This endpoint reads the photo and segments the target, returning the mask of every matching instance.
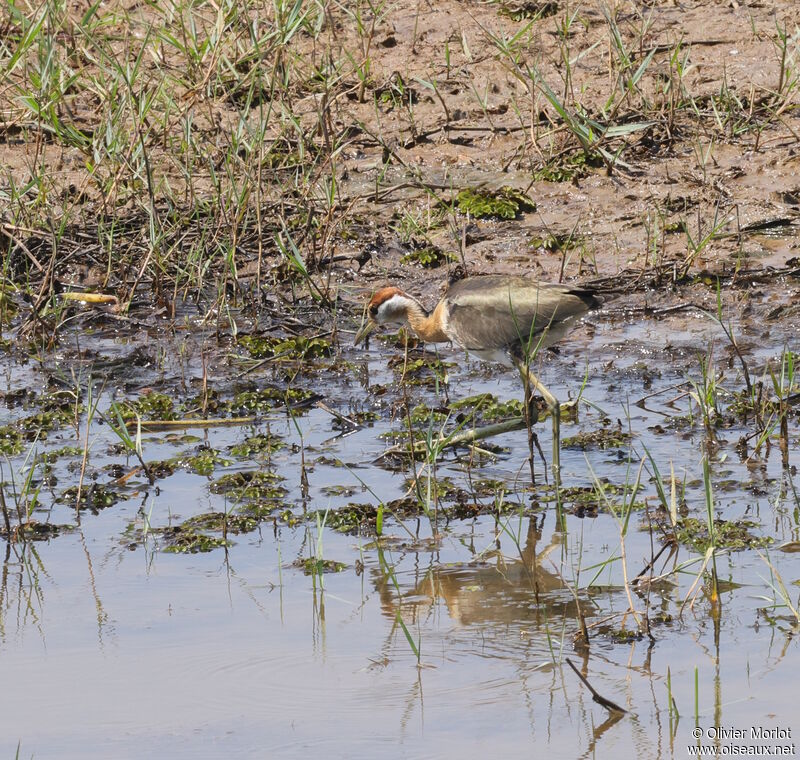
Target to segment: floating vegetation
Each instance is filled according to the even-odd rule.
[[[269,518],[278,510],[282,508],[286,508],[286,503],[273,498],[269,498],[262,501],[254,500],[245,502],[237,505],[237,513],[255,520],[261,522]]]
[[[152,528],[150,532],[160,537],[164,543],[164,551],[173,554],[197,554],[231,546],[232,542],[226,537],[231,534],[249,533],[257,529],[261,521],[252,515],[245,515],[228,512],[206,512],[183,521],[180,525],[172,525],[161,528]]]
[[[428,500],[439,500],[454,494],[459,490],[450,478],[430,478],[422,477],[417,479],[407,479],[405,482],[406,489],[410,492],[415,491],[421,499]]]
[[[434,386],[438,383],[443,383],[449,369],[457,365],[451,362],[447,362],[435,357],[406,358],[405,356],[394,356],[389,361],[389,366],[397,372],[403,373],[405,382],[411,385],[419,385]]]
[[[456,206],[461,213],[470,215],[474,218],[490,218],[515,219],[519,213],[532,211],[536,210],[536,204],[528,195],[521,191],[508,187],[504,187],[496,191],[468,189],[460,191],[456,197]]]
[[[232,543],[223,537],[213,536],[180,526],[176,526],[152,531],[161,535],[166,544],[163,550],[167,553],[190,554],[210,552],[218,548],[229,547]]]
[[[212,483],[209,488],[212,493],[224,495],[235,502],[247,499],[263,501],[283,498],[289,492],[282,486],[278,484],[284,479],[276,473],[264,470],[253,470],[227,474]]]
[[[76,414],[82,413],[82,406],[76,403],[74,395],[64,392],[52,392],[42,397],[39,410],[33,414],[18,419],[13,427],[27,440],[32,440],[39,437],[45,437],[47,432],[60,428],[76,420]],[[14,437],[5,435],[7,428],[0,428],[0,437]]]
[[[515,417],[522,417],[524,410],[522,400],[517,399],[501,402],[497,397],[490,393],[483,393],[457,400],[450,404],[451,409],[457,411],[461,410],[473,413],[479,413],[481,418],[486,421],[497,421]]]
[[[321,488],[321,491],[324,495],[334,497],[351,497],[356,493],[358,489],[351,485],[344,485],[334,484],[332,485],[326,485]]]
[[[327,526],[339,532],[349,534],[355,534],[368,532],[374,534],[378,514],[378,510],[373,504],[363,503],[349,503],[340,509],[318,510],[309,514],[309,518],[312,524],[318,515],[320,519],[324,519]]]
[[[424,404],[419,404],[412,409],[410,415],[410,421],[413,426],[428,426],[432,424],[441,424],[450,416],[446,408],[431,408]],[[408,420],[404,416],[404,421]]]
[[[314,393],[298,388],[280,389],[276,387],[268,387],[255,390],[242,391],[236,394],[229,404],[231,412],[235,414],[240,413],[264,412],[282,406],[290,406],[294,410],[301,410],[303,404],[315,397]]]
[[[178,419],[179,413],[172,398],[163,393],[156,391],[150,391],[142,394],[137,400],[128,400],[119,404],[118,408],[125,422],[133,422],[138,417],[144,420],[153,421]]]
[[[64,446],[59,448],[40,453],[37,458],[46,463],[52,464],[64,457],[77,457],[82,456],[83,451],[80,447],[74,446]]]
[[[320,575],[330,573],[340,573],[348,567],[345,563],[339,562],[333,560],[317,558],[296,559],[292,565],[301,569],[305,575]]]
[[[181,462],[180,456],[172,459],[166,460],[153,461],[147,463],[148,470],[151,476],[156,479],[166,478],[174,474]]]
[[[628,444],[631,439],[631,434],[618,428],[604,427],[596,430],[581,432],[574,436],[570,436],[562,439],[562,446],[566,449],[578,449],[584,451],[591,449],[602,449],[619,448]]]
[[[58,524],[41,522],[34,520],[29,521],[12,527],[10,537],[0,521],[0,536],[7,539],[25,541],[37,541],[48,540],[58,536],[63,533],[67,533],[75,530],[75,526],[68,524]]]
[[[62,503],[74,506],[77,502],[78,509],[88,509],[95,514],[115,504],[119,499],[119,495],[108,487],[96,482],[85,483],[82,488],[75,486],[68,488],[60,494],[57,500]],[[78,500],[80,490],[80,500]]]
[[[720,549],[737,550],[752,548],[762,548],[768,546],[773,542],[773,538],[768,536],[755,536],[750,529],[758,527],[758,523],[754,521],[745,519],[734,521],[729,521],[718,518],[713,522],[713,545]],[[700,553],[704,553],[712,543],[712,539],[709,533],[707,521],[689,517],[681,517],[678,521],[675,531],[675,538],[679,543],[690,546]]]
[[[478,478],[471,481],[471,490],[476,496],[487,497],[496,497],[507,494],[512,492],[510,485],[498,479],[488,478]]]
[[[25,436],[14,426],[10,425],[0,426],[0,453],[6,456],[12,456],[20,454],[24,448]]]
[[[232,456],[242,459],[250,459],[257,455],[268,455],[280,449],[285,448],[286,444],[274,435],[259,434],[247,438],[242,442],[231,446],[229,450]]]
[[[224,467],[232,465],[232,461],[221,456],[220,452],[209,447],[204,447],[196,453],[190,456],[185,456],[178,459],[179,463],[197,474],[205,476],[210,476],[218,464]]]
[[[277,357],[295,360],[304,360],[329,356],[332,352],[330,341],[321,337],[313,337],[297,336],[286,338],[279,338],[272,336],[250,335],[243,335],[238,337],[238,343],[244,347],[253,358],[260,359]]]
[[[248,515],[222,512],[210,512],[191,517],[184,521],[180,526],[185,529],[202,530],[208,531],[239,534],[253,531],[258,527],[259,521]]]

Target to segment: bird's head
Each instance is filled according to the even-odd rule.
[[[396,287],[384,287],[376,292],[369,301],[366,312],[366,319],[357,333],[354,340],[355,346],[362,341],[379,326],[388,323],[404,324],[407,320],[410,303],[417,303]]]

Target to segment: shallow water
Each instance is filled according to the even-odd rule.
[[[662,578],[631,596],[638,613],[649,611],[653,638],[618,636],[635,630],[621,562],[621,519],[604,506],[586,510],[566,491],[562,529],[546,491],[531,492],[525,432],[505,434],[497,457],[471,460],[465,452],[441,454],[434,476],[454,489],[441,500],[442,514],[458,500],[484,505],[472,518],[441,520],[435,536],[429,516],[386,515],[382,536],[343,534],[325,525],[346,503],[388,504],[409,494],[410,464],[397,468],[377,459],[388,445],[379,434],[407,426],[389,413],[403,395],[387,362],[401,351],[376,342],[366,351],[342,346],[349,368],[333,357],[296,377],[293,384],[322,393],[326,404],[343,415],[374,409],[379,419],[350,435],[341,435],[328,411],[315,407],[293,419],[276,409],[254,425],[142,434],[145,459],[152,461],[213,447],[231,464],[217,463],[211,478],[180,468],[151,487],[140,473],[119,487],[120,501],[95,513],[55,499],[79,480],[80,456],[60,458],[51,469],[56,482],[43,482],[35,520],[76,527],[46,541],[7,543],[0,589],[0,677],[5,685],[2,754],[39,757],[306,757],[309,751],[333,756],[474,757],[478,755],[576,757],[686,757],[695,727],[795,729],[796,628],[786,606],[763,613],[777,597],[767,555],[796,606],[800,558],[776,547],[798,539],[798,500],[792,467],[784,468],[777,445],[745,462],[736,444],[753,423],[723,426],[711,444],[683,383],[701,378],[699,358],[714,343],[712,358],[724,388],[741,389],[740,367],[716,325],[708,319],[682,313],[649,320],[594,317],[555,353],[540,357],[542,379],[561,397],[576,393],[586,375],[579,423],[562,425],[564,438],[604,426],[633,433],[631,446],[562,450],[563,486],[593,490],[598,482],[633,485],[644,457],[638,501],[647,499],[650,510],[634,509],[624,541],[628,580],[639,574],[662,543],[659,530],[647,530],[658,502],[648,450],[667,484],[672,466],[689,515],[706,521],[702,453],[709,452],[714,509],[725,520],[751,519],[753,535],[773,537],[771,548],[719,553],[716,563],[722,591],[716,617],[700,572],[703,555],[683,545],[654,564]],[[47,376],[94,378],[102,412],[113,396],[135,398],[146,385],[186,396],[198,393],[200,337],[181,352],[173,339],[152,336],[148,349],[157,360],[131,365],[131,342],[98,332],[89,357],[69,347],[40,367],[2,359],[7,393],[25,385],[40,393]],[[163,529],[193,516],[241,507],[208,486],[225,473],[258,469],[279,473],[286,492],[256,530],[230,536],[231,546],[197,554],[166,554]],[[517,378],[445,348],[451,400],[490,390],[505,401],[520,395]],[[137,463],[118,449],[109,426],[94,419],[85,481],[107,484]],[[741,338],[753,370],[792,344],[793,328],[776,324],[766,339]],[[266,430],[286,444],[266,457],[234,457],[229,446]],[[41,453],[84,443],[85,413],[77,430],[66,426],[25,447]],[[226,388],[242,368],[226,354],[214,353],[210,381]],[[342,572],[306,576],[295,562],[314,556],[344,563]],[[14,504],[9,466],[18,488],[28,469],[22,453],[3,466],[7,503]],[[566,662],[568,657],[601,695],[629,712],[614,716],[597,703]],[[287,367],[271,364],[247,377],[259,383],[286,381]],[[407,388],[413,403],[441,404],[435,384]],[[575,646],[581,612],[590,628],[590,647]],[[790,423],[790,465],[800,449],[795,416]],[[542,449],[549,461],[550,424],[537,426]],[[33,411],[3,407],[1,425]],[[99,369],[99,359],[112,357],[125,368]],[[425,491],[431,470],[416,464]],[[678,716],[670,713],[668,678]]]

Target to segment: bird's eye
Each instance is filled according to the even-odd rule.
[[[373,318],[377,317],[378,311],[378,307],[375,305],[373,305],[369,307],[369,313],[372,318]]]

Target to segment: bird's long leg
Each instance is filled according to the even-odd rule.
[[[558,488],[560,484],[560,404],[555,397],[541,382],[526,363],[520,362],[518,366],[526,389],[526,404],[533,390],[538,391],[545,400],[549,409],[553,427],[553,457],[552,468],[554,479],[554,485]]]

